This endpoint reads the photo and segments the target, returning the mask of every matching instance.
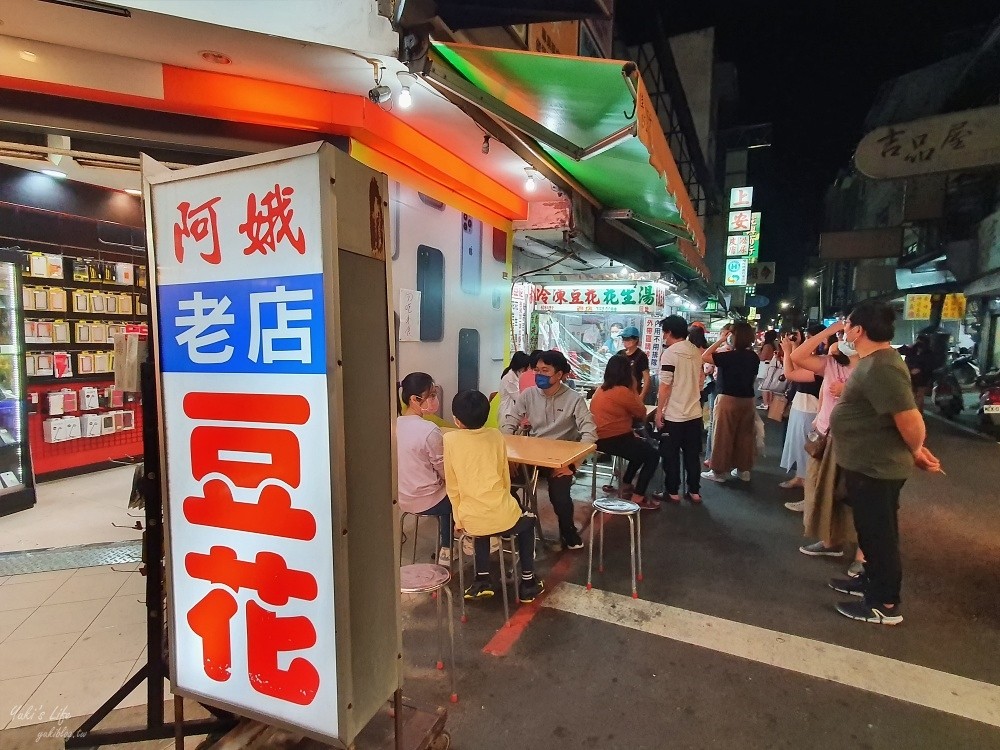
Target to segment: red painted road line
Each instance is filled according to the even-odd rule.
[[[565,580],[570,569],[580,556],[574,552],[563,552],[560,560],[551,568],[549,573],[544,580],[546,591],[532,603],[520,605],[512,615],[510,619],[494,636],[486,645],[483,650],[484,654],[495,656],[505,656],[516,643],[540,609],[542,599],[547,593]]]

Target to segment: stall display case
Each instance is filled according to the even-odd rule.
[[[142,456],[141,410],[138,395],[114,389],[114,336],[144,326],[148,318],[148,295],[146,269],[141,263],[123,261],[109,253],[97,258],[23,250],[20,259],[24,282],[18,300],[23,308],[24,364],[27,375],[28,434],[35,470],[41,480],[104,468],[116,462],[134,460]]]
[[[23,321],[19,303],[21,298],[20,253],[13,249],[0,249],[0,517],[35,505],[35,490],[30,451],[28,444],[27,403],[23,332]]]

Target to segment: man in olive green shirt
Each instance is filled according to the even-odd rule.
[[[837,604],[837,611],[850,619],[892,625],[902,622],[900,595],[902,575],[899,547],[898,512],[900,491],[914,466],[933,472],[940,472],[940,463],[924,445],[927,430],[913,397],[909,372],[898,353],[891,346],[895,325],[895,315],[891,307],[881,302],[863,302],[853,311],[844,325],[840,351],[851,357],[855,349],[861,358],[831,416],[831,429],[847,501],[852,508],[860,547],[865,557],[865,571],[858,579],[832,579],[829,586],[840,592],[862,597],[862,601]]]

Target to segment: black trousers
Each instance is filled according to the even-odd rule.
[[[624,458],[629,461],[623,479],[623,484],[632,484],[638,472],[638,480],[635,485],[635,490],[638,495],[644,496],[656,470],[658,459],[657,451],[645,441],[630,433],[598,440],[596,444],[598,450],[603,453]]]
[[[522,574],[525,578],[529,578],[533,575],[534,553],[534,542],[535,528],[533,515],[522,515],[511,529],[496,534],[503,537],[514,535],[517,543]],[[489,571],[490,536],[477,536],[474,540],[474,553],[475,570],[477,575],[487,575]]]
[[[571,495],[571,489],[573,481],[573,476],[554,476],[552,470],[542,469],[540,473],[547,478],[549,497],[558,520],[561,538],[573,540],[578,533],[574,523],[574,510]],[[575,467],[570,467],[571,471],[575,471]]]
[[[890,480],[878,479],[841,468],[846,494],[846,501],[852,509],[859,545],[865,557],[865,601],[870,606],[899,603],[902,575],[899,541],[898,517],[899,495],[906,480]]]
[[[691,494],[700,494],[701,456],[703,424],[701,418],[681,422],[673,422],[665,421],[661,435],[661,450],[665,479],[665,488],[668,495],[679,495],[681,481],[680,471],[682,454],[687,483],[687,491]]]

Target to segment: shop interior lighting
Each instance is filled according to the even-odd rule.
[[[207,62],[220,65],[228,65],[232,63],[232,60],[230,56],[221,52],[210,50],[203,50],[199,52],[200,57]]]
[[[37,61],[37,54],[27,50],[23,50],[19,52],[19,58],[25,61],[33,63]]]
[[[537,187],[537,179],[539,176],[538,172],[533,167],[525,167],[526,179],[524,185],[525,192],[534,192]]]
[[[408,109],[412,104],[412,98],[411,89],[416,81],[416,76],[412,73],[401,71],[396,74],[401,86],[401,91],[398,97],[398,103],[401,109]]]
[[[54,178],[61,179],[65,179],[68,175],[65,173],[57,170],[47,169],[42,169],[41,173]]]
[[[140,196],[142,195],[142,191],[138,189],[125,189],[124,193],[125,192],[128,194],[136,196]]]

